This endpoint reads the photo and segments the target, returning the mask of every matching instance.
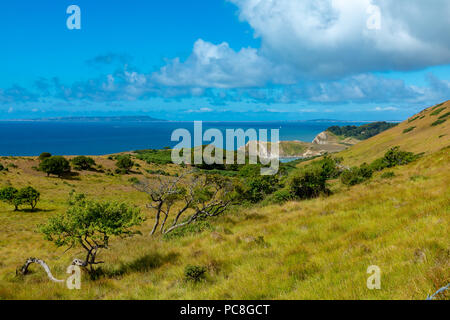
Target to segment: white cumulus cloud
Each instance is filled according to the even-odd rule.
[[[244,48],[239,51],[234,51],[226,42],[216,45],[212,43],[199,39],[194,45],[193,51],[189,58],[183,62],[178,58],[173,60],[153,75],[152,79],[161,85],[170,86],[206,88],[234,88],[257,87],[264,86],[271,80],[276,79],[280,82],[290,82],[286,70],[282,70],[265,58],[259,55],[257,50],[252,48]]]
[[[405,70],[418,69],[429,66],[450,63],[450,1],[446,0],[424,1],[420,0],[269,0],[229,0],[238,6],[241,20],[248,22],[262,42],[261,55],[271,60],[289,64],[295,68],[299,76],[334,77],[380,70]],[[374,5],[379,7],[381,15],[381,30],[372,30],[367,27],[367,22],[371,17],[367,9]]]

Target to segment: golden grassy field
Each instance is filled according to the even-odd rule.
[[[0,173],[0,187],[9,184],[18,187],[31,185],[42,193],[37,212],[13,212],[12,207],[0,202],[0,299],[423,299],[450,282],[450,120],[437,126],[430,126],[439,116],[430,115],[433,111],[431,107],[419,115],[424,118],[408,122],[352,147],[340,154],[348,164],[359,164],[382,156],[389,147],[400,145],[403,150],[426,153],[421,159],[408,165],[387,170],[395,173],[395,177],[386,180],[378,173],[366,183],[349,188],[336,181],[331,182],[333,195],[312,200],[262,207],[236,208],[211,222],[216,229],[169,240],[148,236],[153,220],[146,206],[146,195],[136,191],[128,180],[134,175],[110,176],[93,172],[83,172],[77,179],[67,180],[53,178],[31,169],[38,164],[37,158],[9,158],[0,160],[2,164],[14,163],[17,167]],[[111,249],[101,253],[105,275],[96,281],[84,277],[81,290],[68,290],[64,285],[50,282],[41,267],[33,266],[31,275],[16,278],[15,271],[29,256],[46,260],[57,278],[66,278],[65,270],[74,258],[83,257],[83,250],[75,249],[67,252],[44,240],[36,228],[54,214],[66,210],[68,194],[72,189],[94,198],[117,200],[140,206],[149,216],[141,230],[144,234],[130,239],[111,241]],[[184,269],[187,265],[202,265],[208,268],[206,281],[198,283],[184,282]],[[381,267],[381,290],[370,290],[366,287],[367,269],[371,264]],[[113,168],[114,162],[106,157],[95,157],[96,162],[107,168]],[[140,161],[141,169],[155,169],[163,167],[149,165]],[[450,112],[450,103],[446,102],[442,113]],[[165,171],[175,172],[182,169],[173,166]],[[411,126],[417,126],[413,131],[402,133]],[[440,297],[449,298],[449,293]]]

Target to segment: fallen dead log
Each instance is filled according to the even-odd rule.
[[[65,281],[63,280],[59,280],[57,279],[53,276],[49,267],[44,261],[36,258],[29,258],[22,267],[20,267],[16,270],[16,274],[19,275],[25,275],[28,273],[28,269],[31,264],[35,263],[41,265],[42,267],[46,272],[48,276],[51,281],[59,283],[63,283]]]

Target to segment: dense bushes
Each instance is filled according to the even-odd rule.
[[[322,167],[315,165],[311,165],[304,168],[297,173],[293,175],[290,179],[288,184],[289,190],[292,196],[297,199],[308,199],[317,197],[321,194],[328,194],[329,192],[326,182],[327,181],[327,177]]]
[[[420,156],[410,152],[401,151],[399,147],[394,147],[389,150],[382,158],[377,159],[369,165],[364,164],[359,167],[355,167],[345,170],[341,175],[341,182],[347,186],[351,186],[359,184],[371,178],[374,171],[381,171],[387,168],[392,168],[401,165],[405,165],[414,161]]]
[[[247,178],[245,181],[244,191],[246,200],[251,201],[249,202],[256,203],[262,201],[266,196],[271,194],[276,191],[279,185],[278,177],[274,176],[264,176],[258,175],[260,176],[255,176],[251,178]]]
[[[33,212],[40,198],[40,193],[33,188],[29,186],[18,190],[12,187],[6,187],[0,190],[0,200],[14,206],[16,212],[18,210],[20,205],[29,205]]]
[[[418,155],[413,154],[415,153],[402,151],[401,152],[400,147],[394,147],[389,150],[384,156],[385,157],[375,160],[372,164],[372,169],[377,170],[375,171],[380,171],[386,168],[390,168],[401,165],[405,165],[414,161],[418,159]]]
[[[56,176],[60,177],[69,173],[70,173],[71,169],[70,164],[68,160],[61,156],[52,156],[50,157],[45,159],[41,162],[38,169],[46,173],[48,177],[51,174],[58,175]]]
[[[75,170],[91,170],[93,166],[95,166],[96,165],[95,160],[89,157],[83,156],[77,156],[71,160],[72,164],[73,165]]]

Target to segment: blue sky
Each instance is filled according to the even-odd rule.
[[[176,0],[154,1],[18,0],[0,3],[0,119],[32,118],[77,115],[148,115],[159,118],[181,120],[299,120],[323,118],[349,120],[401,120],[430,105],[449,99],[450,95],[450,3],[445,0],[436,0],[430,3],[418,0],[303,0],[198,0],[186,1]],[[81,8],[81,30],[67,30],[67,7],[74,4]],[[367,25],[373,17],[381,24],[373,29]],[[377,7],[378,16],[367,8]]]

